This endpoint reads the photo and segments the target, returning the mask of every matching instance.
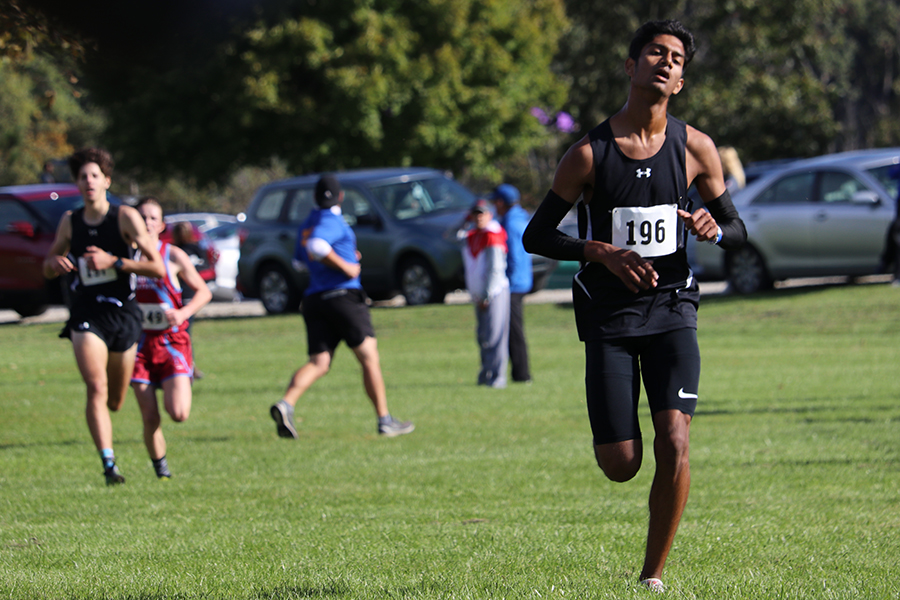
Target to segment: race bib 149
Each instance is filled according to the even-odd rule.
[[[142,312],[142,329],[152,331],[168,329],[169,325],[165,313],[166,308],[163,304],[140,303],[139,305]]]

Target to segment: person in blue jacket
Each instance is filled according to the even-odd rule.
[[[507,275],[510,286],[509,360],[512,366],[512,381],[530,383],[532,379],[529,366],[527,343],[525,335],[523,301],[525,295],[531,292],[533,285],[532,257],[524,248],[522,238],[530,219],[528,213],[519,205],[520,197],[519,189],[510,184],[505,183],[496,187],[489,197],[494,203],[499,223],[507,233],[508,254],[507,259]]]
[[[317,205],[299,228],[294,258],[305,264],[309,271],[310,282],[304,294],[303,315],[306,324],[309,361],[295,372],[282,399],[270,407],[270,414],[276,423],[278,436],[288,438],[299,438],[294,423],[294,408],[300,398],[313,383],[328,373],[337,346],[343,339],[354,353],[362,368],[364,387],[375,409],[378,420],[378,433],[388,438],[412,432],[415,426],[410,422],[398,422],[389,413],[377,344],[365,293],[360,282],[360,254],[357,249],[355,234],[342,216],[341,210],[344,194],[335,175],[323,175],[316,184],[315,199]]]

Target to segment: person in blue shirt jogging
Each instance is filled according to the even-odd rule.
[[[299,437],[294,422],[294,408],[301,397],[315,381],[328,373],[337,346],[343,339],[354,353],[362,368],[365,391],[372,402],[378,418],[378,433],[388,438],[413,432],[414,424],[397,421],[389,413],[377,344],[365,293],[360,282],[360,255],[357,249],[355,234],[343,218],[341,210],[344,194],[335,175],[323,175],[316,184],[315,197],[317,205],[299,228],[295,258],[307,266],[311,281],[304,294],[303,315],[307,329],[309,360],[295,372],[282,399],[270,408],[270,414],[276,423],[278,436],[295,439]]]
[[[524,249],[522,238],[530,219],[528,212],[519,205],[520,195],[519,190],[510,184],[501,184],[495,188],[489,198],[494,204],[499,222],[507,234],[507,276],[509,280],[510,297],[509,357],[512,368],[512,378],[514,382],[530,383],[531,379],[524,325],[523,299],[525,295],[531,292],[533,285],[533,276],[531,255]]]

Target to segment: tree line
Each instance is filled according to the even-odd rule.
[[[561,150],[621,107],[629,87],[623,66],[632,32],[647,19],[681,19],[695,34],[699,51],[685,73],[686,86],[670,105],[672,113],[710,134],[719,145],[734,146],[744,162],[809,156],[855,148],[900,145],[900,0],[638,0],[628,3],[597,0],[268,0],[253,4],[234,0],[161,1],[125,3],[0,0],[0,184],[34,181],[45,159],[62,157],[77,146],[94,143],[109,147],[129,179],[211,202],[242,168],[255,167],[286,174],[375,166],[431,166],[451,171],[479,191],[505,178],[518,184],[532,199],[544,193]]]

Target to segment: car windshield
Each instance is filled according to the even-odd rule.
[[[69,210],[75,210],[83,206],[84,204],[81,194],[72,196],[62,196],[55,199],[38,200],[28,203],[39,212],[55,227],[59,222],[63,214]]]
[[[471,192],[451,179],[440,177],[423,179],[373,186],[372,191],[387,211],[397,220],[407,220],[433,213],[448,211],[465,210],[471,207],[477,199]]]
[[[900,181],[892,176],[889,171],[896,166],[892,164],[870,169],[869,168],[868,173],[878,180],[888,193],[891,198],[897,198],[898,192],[898,184]]]
[[[238,223],[224,223],[205,231],[205,232],[208,237],[213,240],[225,239],[237,234]]]

